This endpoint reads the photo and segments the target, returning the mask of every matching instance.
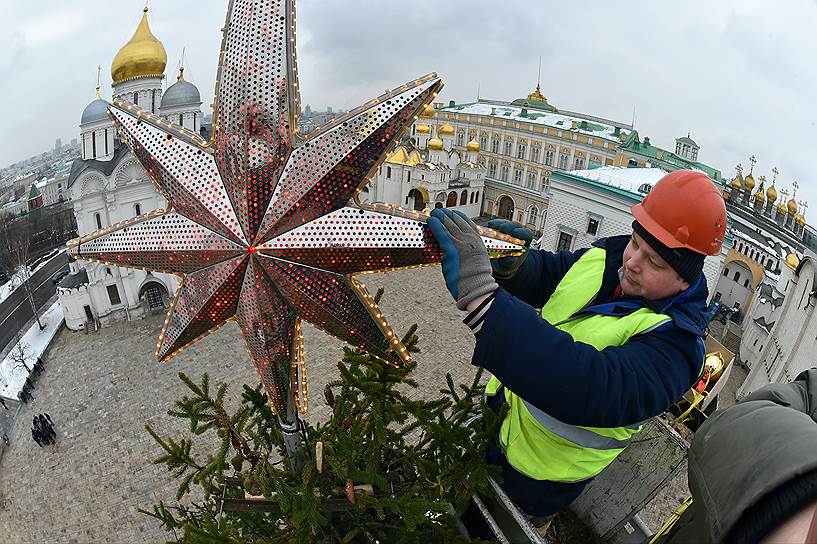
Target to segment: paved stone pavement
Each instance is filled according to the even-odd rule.
[[[45,369],[34,388],[35,402],[23,406],[0,467],[0,538],[4,542],[158,542],[175,539],[160,529],[155,520],[137,512],[137,508],[148,508],[160,499],[172,502],[177,488],[164,469],[149,462],[162,452],[143,428],[147,421],[161,433],[183,433],[187,429],[165,413],[187,390],[176,376],[181,370],[196,379],[206,370],[212,384],[229,383],[228,403],[235,403],[243,383],[257,384],[257,376],[244,350],[237,325],[231,323],[165,364],[157,363],[152,354],[164,318],[156,316],[141,321],[121,323],[89,335],[61,330],[44,359]],[[373,293],[380,285],[387,289],[380,306],[399,335],[416,322],[422,350],[416,357],[420,364],[416,373],[419,383],[429,385],[419,395],[436,396],[447,370],[455,374],[455,381],[469,381],[475,372],[469,361],[474,341],[445,289],[438,267],[361,277]],[[321,393],[326,382],[336,378],[342,343],[321,332],[305,326],[306,357],[310,388],[310,419],[320,419],[329,414]],[[56,425],[57,445],[41,449],[31,440],[30,425],[33,414],[48,412]]]

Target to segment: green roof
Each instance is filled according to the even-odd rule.
[[[513,106],[527,108],[531,108],[548,111],[557,111],[556,108],[546,102],[540,100],[528,98],[519,98],[510,103]]]
[[[695,141],[693,140],[688,136],[686,137],[682,137],[677,139],[677,141],[686,144],[696,147],[699,147]]]
[[[31,200],[38,197],[42,194],[40,190],[36,187],[36,182],[32,184],[28,197],[29,200]]]
[[[717,183],[723,183],[720,171],[702,163],[684,158],[674,153],[643,142],[639,137],[637,131],[633,130],[628,135],[619,147],[619,151],[629,152],[651,160],[664,162],[669,168],[678,169],[692,169],[702,171]]]

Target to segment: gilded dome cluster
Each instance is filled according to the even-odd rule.
[[[802,228],[807,223],[803,213],[805,205],[802,210],[794,195],[789,199],[786,191],[778,192],[775,183],[778,172],[775,167],[772,171],[774,175],[771,183],[767,186],[765,176],[758,176],[759,184],[755,179],[752,168],[746,176],[742,176],[742,168],[738,165],[735,176],[729,183],[730,190],[723,191],[725,197],[731,193],[742,199],[744,203],[749,204],[748,198],[754,201],[754,208],[770,217],[774,216],[776,221],[781,217],[786,226],[796,225]],[[755,162],[753,157],[751,161],[753,166]],[[797,186],[795,182],[795,191]]]

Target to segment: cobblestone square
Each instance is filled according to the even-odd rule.
[[[35,400],[22,408],[0,468],[0,533],[4,542],[36,543],[101,542],[160,542],[174,538],[160,529],[154,519],[137,512],[137,508],[149,509],[153,502],[174,500],[176,485],[164,468],[150,464],[161,451],[143,427],[147,421],[161,433],[184,433],[188,429],[166,414],[175,400],[187,391],[176,375],[184,371],[196,381],[204,371],[210,373],[210,384],[229,383],[228,402],[234,403],[244,383],[255,385],[259,380],[244,350],[238,327],[233,322],[185,351],[165,365],[154,360],[153,351],[164,317],[157,315],[141,321],[119,323],[89,335],[61,330],[44,358],[45,368],[34,389]],[[471,380],[475,370],[469,363],[474,341],[446,290],[438,267],[361,277],[373,294],[381,285],[386,291],[380,306],[399,335],[416,322],[422,351],[416,357],[419,363],[415,376],[422,388],[416,394],[435,398],[448,371],[460,382]],[[336,377],[343,343],[306,325],[305,344],[310,390],[309,420],[323,419],[328,413],[321,392],[326,382]],[[30,434],[32,416],[42,412],[51,414],[57,434],[57,445],[40,449]]]

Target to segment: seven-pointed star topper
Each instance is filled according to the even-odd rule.
[[[295,48],[295,12],[292,0],[231,0],[226,18],[214,103],[213,137],[210,141],[119,99],[108,109],[120,133],[169,204],[167,210],[157,210],[71,241],[68,248],[74,258],[182,275],[157,345],[156,356],[165,361],[233,318],[239,324],[249,354],[261,378],[273,409],[279,414],[306,409],[306,377],[303,362],[302,318],[320,329],[395,365],[410,358],[370,295],[352,274],[439,263],[442,253],[425,223],[426,215],[386,206],[354,206],[351,199],[365,186],[404,130],[436,95],[443,83],[432,73],[367,102],[306,137],[296,131],[299,102]],[[496,256],[520,251],[520,241],[486,229],[482,238]]]

